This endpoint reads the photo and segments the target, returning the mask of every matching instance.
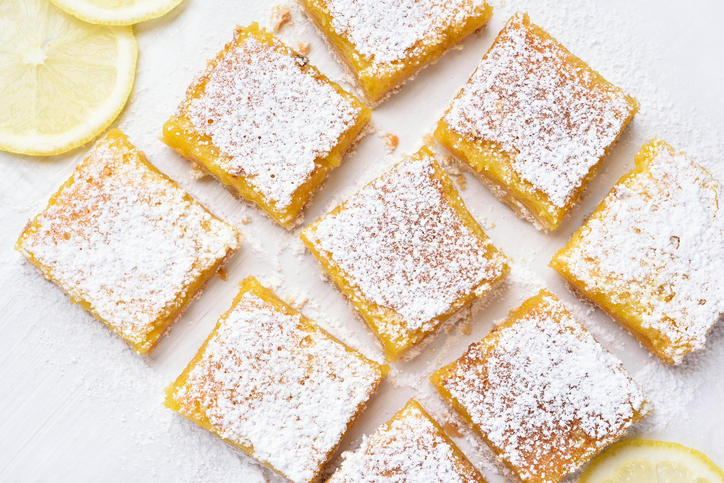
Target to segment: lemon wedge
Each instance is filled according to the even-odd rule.
[[[129,25],[162,16],[180,4],[182,0],[50,0],[59,8],[87,22],[106,25]]]
[[[578,483],[724,483],[724,472],[711,461],[707,456],[700,452],[675,443],[646,440],[633,440],[615,444],[598,456],[582,476]]]
[[[137,44],[130,27],[113,27],[88,24],[58,9],[47,0],[0,0],[0,114],[0,149],[17,153],[36,155],[50,155],[62,153],[87,142],[107,128],[122,110],[133,86],[137,57]]]

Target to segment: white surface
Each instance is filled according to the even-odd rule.
[[[58,157],[36,158],[0,153],[0,225],[0,311],[0,481],[283,481],[265,470],[261,470],[213,436],[162,406],[163,388],[181,372],[236,294],[236,283],[252,273],[282,296],[310,297],[302,311],[337,336],[372,356],[380,354],[369,334],[334,288],[321,280],[315,260],[302,250],[296,231],[291,234],[236,200],[214,180],[191,180],[189,163],[157,140],[163,123],[177,106],[193,76],[231,38],[234,25],[257,21],[266,27],[273,2],[226,0],[187,0],[165,17],[135,26],[139,47],[138,77],[129,104],[116,123],[153,162],[219,216],[237,225],[246,237],[239,254],[229,263],[227,283],[215,278],[148,359],[138,356],[100,322],[70,303],[66,295],[12,249],[26,221],[39,212],[91,146]],[[665,367],[641,348],[634,338],[598,310],[588,308],[572,297],[547,263],[622,174],[632,167],[634,154],[644,142],[657,134],[723,179],[724,69],[722,62],[724,3],[699,0],[684,3],[667,0],[589,2],[584,0],[508,0],[496,10],[489,28],[463,42],[464,49],[450,52],[375,111],[373,118],[380,130],[400,135],[400,147],[387,158],[381,137],[370,135],[331,177],[305,212],[307,224],[323,214],[332,202],[339,202],[408,153],[414,153],[512,13],[521,9],[605,77],[638,98],[643,107],[587,190],[582,202],[556,233],[545,235],[519,219],[470,176],[462,196],[497,245],[514,260],[510,282],[495,300],[474,316],[472,335],[443,334],[414,361],[397,365],[341,448],[354,448],[363,433],[370,433],[415,395],[440,421],[449,412],[427,383],[428,374],[461,355],[469,343],[480,339],[513,308],[544,284],[570,304],[603,345],[618,356],[656,405],[658,411],[633,429],[635,435],[674,441],[699,449],[724,467],[724,323],[715,326],[703,351],[688,357],[680,368]],[[293,47],[298,40],[311,42],[310,60],[333,79],[341,79],[342,72],[308,22],[295,13],[295,23],[279,35]],[[502,481],[465,437],[457,442],[493,483]]]

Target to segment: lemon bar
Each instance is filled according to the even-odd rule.
[[[250,455],[295,483],[318,482],[323,467],[346,433],[353,425],[389,368],[372,361],[337,340],[279,299],[252,276],[244,280],[230,310],[223,315],[197,354],[176,381],[166,389],[166,405]]]
[[[577,201],[603,159],[638,109],[637,101],[608,82],[539,27],[531,23],[527,14],[518,13],[508,21],[468,82],[451,104],[435,130],[434,137],[457,157],[490,188],[494,195],[513,209],[518,216],[531,222],[539,229],[554,230]]]
[[[298,0],[303,8],[344,68],[354,77],[360,94],[368,105],[374,107],[391,95],[429,63],[436,61],[444,52],[474,32],[484,27],[492,16],[492,8],[484,1],[454,0],[396,1],[360,0]]]
[[[479,343],[472,344],[461,358],[433,374],[431,381],[446,401],[452,405],[483,439],[516,478],[527,483],[556,483],[578,468],[606,446],[622,436],[630,426],[644,417],[652,409],[641,389],[627,374],[620,361],[604,349],[553,294],[545,289],[511,312],[508,319],[497,327]]]
[[[557,252],[550,264],[580,295],[597,304],[631,332],[646,347],[666,364],[679,364],[689,352],[701,349],[705,343],[706,334],[724,312],[724,286],[719,281],[724,270],[724,214],[721,210],[722,186],[708,172],[662,141],[654,139],[642,147],[635,159],[636,167],[621,179],[564,248]]]
[[[374,483],[386,481],[398,483],[485,483],[484,479],[433,418],[428,415],[418,401],[413,399],[389,421],[376,430],[372,437],[364,438],[359,450],[344,453],[344,462],[326,483]]]
[[[163,129],[163,141],[179,153],[216,177],[236,195],[257,205],[282,226],[289,228],[301,221],[301,211],[332,170],[340,165],[342,157],[368,129],[371,112],[356,98],[328,79],[309,63],[308,59],[292,50],[255,23],[246,28],[237,28],[232,42],[225,47],[191,85],[176,114],[167,121]]]
[[[235,228],[216,218],[146,160],[145,156],[132,145],[120,130],[111,130],[96,146],[89,156],[77,166],[73,175],[51,198],[46,209],[27,225],[15,247],[43,272],[46,278],[61,286],[74,301],[103,322],[141,354],[148,354],[194,298],[198,296],[206,283],[226,262],[239,246],[240,236]]]
[[[302,231],[301,238],[319,262],[324,272],[334,281],[378,337],[390,362],[413,357],[420,351],[409,352],[415,346],[422,347],[451,315],[487,293],[509,270],[507,260],[495,247],[468,211],[449,179],[438,165],[431,151],[425,146],[380,178],[372,182],[347,201]]]

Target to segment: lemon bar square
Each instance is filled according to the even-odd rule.
[[[680,364],[685,355],[704,346],[707,333],[724,312],[724,287],[719,281],[724,270],[724,223],[721,209],[722,187],[707,171],[662,141],[654,139],[643,146],[635,158],[636,168],[621,178],[583,226],[574,234],[568,244],[556,253],[550,264],[584,298],[594,302],[626,328],[646,347],[666,364]]]
[[[347,201],[302,231],[301,238],[320,263],[323,270],[336,284],[376,334],[390,362],[413,357],[420,351],[410,351],[414,347],[421,348],[424,342],[428,342],[448,318],[477,298],[481,298],[508,273],[507,259],[495,247],[468,211],[449,179],[439,166],[430,150],[424,146],[415,155],[408,157],[386,174],[369,184]]]
[[[230,310],[223,315],[197,354],[179,377],[166,391],[166,406],[200,425],[295,483],[319,482],[323,467],[346,433],[353,425],[389,368],[368,359],[339,341],[282,301],[253,277],[244,280]]]
[[[508,21],[468,82],[451,104],[435,130],[434,137],[457,157],[490,188],[494,195],[513,209],[518,216],[531,222],[539,229],[554,230],[573,207],[603,159],[638,109],[636,100],[608,82],[539,27],[531,23],[527,14],[518,13]]]
[[[141,354],[148,354],[194,298],[199,295],[207,281],[217,273],[239,246],[241,236],[236,229],[211,214],[146,160],[145,156],[131,144],[120,130],[111,130],[96,146],[89,156],[77,166],[73,175],[51,198],[46,209],[27,225],[15,247],[43,272],[46,278],[61,286],[74,301],[89,311]]]
[[[472,344],[461,358],[433,374],[431,381],[443,397],[482,438],[516,478],[527,483],[556,483],[577,469],[605,447],[623,435],[631,425],[642,419],[652,409],[641,389],[629,376],[618,359],[603,348],[552,293],[544,289],[511,312],[508,319],[497,327],[479,343]]]
[[[257,205],[274,220],[289,229],[301,221],[301,211],[332,170],[340,165],[342,157],[368,130],[371,113],[359,100],[328,79],[309,63],[308,58],[296,53],[255,23],[246,28],[237,27],[233,39],[195,80],[175,114],[164,124],[162,140],[176,151],[216,177],[234,194]]]
[[[390,96],[428,64],[435,61],[446,51],[471,34],[483,28],[492,16],[493,9],[483,0],[436,0],[416,1],[412,0],[394,1],[362,0],[299,0],[303,9],[332,50],[342,65],[355,79],[360,95],[369,106],[374,107]]]
[[[397,483],[485,483],[485,480],[439,425],[423,408],[417,400],[413,399],[388,422],[384,424],[369,438],[365,437],[357,451],[344,453],[344,462],[326,483],[349,483],[393,481]]]

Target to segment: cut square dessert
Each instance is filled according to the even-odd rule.
[[[506,257],[497,250],[467,209],[447,176],[438,165],[431,151],[424,147],[383,176],[372,182],[347,201],[302,231],[301,238],[319,262],[324,272],[334,281],[378,337],[389,361],[414,357],[424,343],[430,340],[448,318],[477,298],[483,297],[509,270]]]
[[[390,96],[428,64],[435,61],[446,51],[471,34],[483,28],[492,16],[493,9],[483,0],[427,0],[423,1],[407,0],[386,1],[372,0],[299,0],[303,9],[332,50],[342,65],[354,78],[361,96],[369,106],[374,107]]]
[[[569,310],[550,291],[542,290],[539,294],[526,301],[479,343],[472,344],[461,358],[433,374],[431,381],[443,397],[482,438],[516,479],[528,483],[554,483],[560,481],[626,432],[627,428],[644,417],[651,409],[641,389],[629,376],[618,359],[603,348],[585,328],[575,320]]]
[[[703,348],[707,333],[724,312],[724,285],[719,281],[724,270],[724,214],[721,207],[722,187],[708,172],[662,141],[654,139],[642,147],[635,159],[636,167],[621,179],[564,248],[557,252],[550,264],[583,297],[595,303],[631,332],[639,341],[666,364],[679,364],[689,352]]]
[[[326,483],[374,483],[386,481],[398,483],[486,483],[482,476],[446,434],[436,421],[427,414],[418,401],[413,399],[388,422],[379,427],[371,437],[363,439],[361,446],[356,451],[343,453],[344,462]]]
[[[150,164],[120,130],[110,130],[84,161],[78,165],[70,179],[52,196],[46,209],[27,225],[15,247],[44,273],[46,278],[61,286],[74,301],[103,322],[141,354],[148,354],[194,298],[198,296],[209,279],[217,273],[239,246],[240,236],[236,229],[213,216],[172,181]]]
[[[453,101],[437,127],[434,136],[488,186],[496,197],[511,207],[518,216],[531,222],[539,229],[554,230],[574,205],[604,158],[638,109],[637,101],[609,83],[540,28],[531,23],[527,14],[518,13],[508,21],[466,85]]]
[[[181,375],[166,391],[166,406],[200,425],[295,483],[319,482],[323,467],[346,433],[353,425],[389,368],[368,359],[339,341],[283,302],[254,278],[250,277],[244,280],[230,310],[220,318],[215,328]]]
[[[300,212],[332,170],[340,165],[343,156],[368,130],[371,113],[360,101],[329,80],[310,64],[307,58],[295,52],[254,23],[246,28],[237,27],[233,40],[209,64],[190,87],[176,114],[163,126],[163,141],[179,153],[215,176],[236,195],[259,206],[273,219],[288,229],[301,221]]]

